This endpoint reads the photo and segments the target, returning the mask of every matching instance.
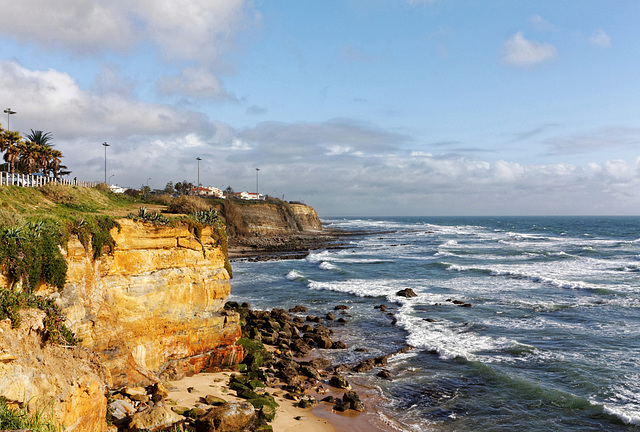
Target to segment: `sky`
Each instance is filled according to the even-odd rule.
[[[322,216],[559,215],[639,215],[640,207],[640,3],[636,0],[537,0],[56,0],[22,0],[3,3],[0,15],[0,107],[17,111],[9,119],[0,112],[0,125],[27,134],[32,129],[50,132],[74,178],[89,181],[105,181],[105,143],[108,181],[119,186],[164,188],[167,183],[185,180],[206,185],[258,192],[311,205]]]

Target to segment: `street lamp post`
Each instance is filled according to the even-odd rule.
[[[256,195],[259,195],[259,173],[260,169],[258,168],[256,168]]]
[[[7,131],[10,131],[10,115],[15,114],[16,114],[16,111],[14,111],[10,108],[8,108],[3,111],[7,114],[8,121],[7,122]]]
[[[196,158],[197,162],[197,176],[198,174],[197,183],[197,194],[200,195],[200,186],[199,169],[199,164],[202,159],[199,157]]]
[[[102,145],[104,146],[105,150],[105,184],[107,184],[107,147],[110,146],[107,142],[103,142]]]

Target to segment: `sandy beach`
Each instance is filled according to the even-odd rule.
[[[221,398],[227,401],[245,402],[226,387],[232,372],[217,372],[215,373],[202,373],[176,381],[170,382],[169,394],[168,398],[176,402],[176,406],[193,407],[200,403],[200,398],[210,395]],[[266,391],[273,395],[280,406],[277,410],[275,420],[270,423],[275,431],[284,432],[302,431],[309,432],[333,432],[337,430],[330,424],[329,419],[314,415],[314,409],[304,409],[294,406],[294,401],[283,398],[284,391],[274,388],[267,388]]]
[[[295,406],[295,402],[284,398],[285,391],[269,386],[266,391],[273,395],[280,406],[277,410],[275,420],[271,424],[274,431],[283,432],[292,432],[296,431],[313,432],[381,432],[395,430],[394,428],[385,426],[374,412],[359,413],[352,411],[344,413],[332,412],[332,404],[320,402],[316,407],[304,409]],[[237,401],[241,402],[245,400],[236,396],[234,391],[227,388],[230,376],[235,372],[224,371],[212,373],[202,373],[176,381],[170,382],[168,399],[175,401],[176,406],[193,407],[200,403],[200,398],[210,395],[221,398],[227,401]],[[326,394],[321,395],[318,399],[330,395],[338,397],[344,393],[331,388]],[[371,403],[373,399],[367,398],[367,392],[357,389],[365,398]]]

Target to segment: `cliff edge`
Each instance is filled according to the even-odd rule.
[[[174,227],[159,226],[121,218],[120,229],[115,228],[111,231],[116,244],[114,252],[94,261],[77,239],[69,241],[67,256],[67,282],[58,300],[67,318],[67,324],[82,341],[82,345],[97,354],[110,373],[113,387],[148,385],[163,378],[179,379],[186,374],[196,373],[206,367],[236,364],[242,355],[241,348],[234,345],[241,333],[238,314],[223,312],[224,304],[230,293],[230,276],[225,266],[226,257],[213,238],[210,226],[204,229],[199,240],[185,224]]]
[[[172,226],[157,226],[147,222],[119,219],[119,227],[109,231],[116,243],[112,251],[95,260],[91,246],[85,248],[75,236],[71,236],[63,253],[67,265],[66,282],[62,290],[40,282],[37,294],[55,299],[66,319],[66,324],[81,342],[77,347],[47,343],[43,312],[36,309],[21,310],[22,325],[14,330],[9,319],[0,322],[0,395],[9,405],[50,411],[68,431],[106,431],[107,388],[145,386],[162,380],[179,379],[207,368],[238,364],[243,355],[242,347],[234,345],[241,335],[238,313],[223,310],[230,291],[228,260],[218,234],[210,226],[198,227],[179,222]],[[20,289],[10,285],[7,277],[0,277],[0,283],[5,290]]]

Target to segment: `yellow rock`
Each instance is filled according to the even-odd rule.
[[[144,385],[158,381],[160,374],[167,374],[172,378],[199,371],[202,367],[213,366],[212,359],[230,362],[237,361],[238,354],[234,345],[241,333],[238,316],[221,314],[230,292],[229,274],[225,268],[225,255],[211,240],[211,229],[204,229],[202,235],[202,244],[191,234],[186,226],[172,227],[159,227],[126,219],[120,219],[121,229],[111,231],[117,245],[112,255],[104,256],[94,262],[89,254],[72,241],[67,255],[67,283],[58,300],[67,317],[67,324],[82,341],[82,345],[97,353],[111,373],[114,387]]]

